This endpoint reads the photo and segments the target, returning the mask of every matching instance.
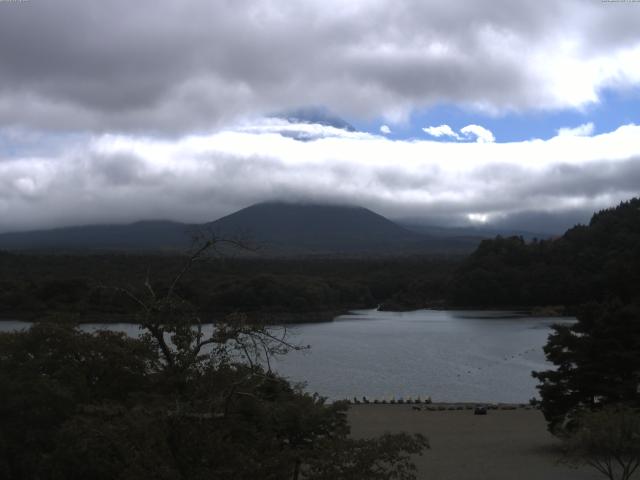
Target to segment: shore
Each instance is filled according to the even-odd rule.
[[[28,313],[8,312],[1,315],[0,322],[7,321],[35,322],[40,321],[57,321],[61,319],[79,324],[102,324],[139,323],[138,313],[122,313],[114,314],[90,312],[85,313],[71,312],[55,312],[54,314],[43,312]],[[297,312],[243,312],[249,320],[257,323],[276,326],[293,324],[314,323],[323,323],[332,322],[336,317],[346,314],[350,310],[334,310],[328,310]],[[206,324],[220,321],[233,312],[206,312],[201,315],[202,322]]]
[[[450,410],[448,406],[443,409],[426,410],[424,405],[417,411],[412,404],[394,405],[368,404],[364,405],[351,405],[348,415],[353,437],[366,438],[386,433],[421,433],[429,439],[431,448],[415,459],[418,470],[417,479],[424,480],[598,480],[602,475],[589,467],[574,468],[562,462],[559,441],[549,434],[542,414],[539,410],[522,408],[489,410],[487,415],[474,415],[473,410]]]

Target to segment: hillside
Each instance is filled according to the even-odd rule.
[[[188,248],[190,239],[189,231],[191,227],[183,223],[164,221],[143,221],[125,225],[93,225],[0,234],[0,249],[9,250],[62,250],[66,251],[83,250],[156,250],[178,249],[182,250]]]
[[[476,250],[463,264],[456,273],[450,289],[450,299],[453,304],[465,306],[509,306],[564,305],[573,306],[590,301],[619,301],[626,303],[639,296],[640,288],[640,198],[634,198],[615,207],[595,213],[588,225],[575,226],[558,239],[526,243],[522,237],[497,238],[483,241]]]
[[[391,255],[413,253],[454,253],[469,252],[476,246],[479,239],[437,237],[412,232],[369,210],[361,207],[303,204],[273,203],[264,203],[251,206],[207,224],[195,225],[164,221],[147,221],[124,225],[96,225],[4,234],[0,235],[0,249],[16,250],[75,251],[81,250],[118,251],[182,251],[189,248],[193,233],[200,231],[211,231],[221,236],[245,239],[260,247],[259,254],[272,255],[342,254],[357,255],[375,253],[382,253]]]
[[[421,241],[423,237],[399,226],[382,216],[362,207],[278,203],[263,203],[248,207],[211,223],[208,227],[224,236],[240,236],[250,238],[267,250],[324,252],[328,251],[341,252],[372,251],[406,247]]]

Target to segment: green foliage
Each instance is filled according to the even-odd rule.
[[[577,417],[584,411],[588,411],[610,404],[623,404],[640,408],[640,303],[626,305],[607,305],[591,304],[582,308],[578,316],[578,322],[572,325],[556,325],[544,349],[547,359],[556,366],[554,370],[532,373],[541,382],[538,387],[542,399],[541,406],[551,430],[557,432],[572,428]]]
[[[298,347],[289,343],[283,331],[248,322],[244,315],[230,315],[208,335],[204,335],[196,308],[180,295],[183,276],[212,244],[208,243],[193,254],[171,283],[161,288],[148,280],[137,291],[121,288],[117,292],[137,306],[142,335],[137,340],[111,332],[83,333],[75,326],[62,322],[37,324],[27,331],[0,335],[0,475],[8,480],[155,479],[273,479],[378,478],[406,480],[415,478],[410,456],[420,454],[427,443],[422,436],[392,435],[370,440],[350,440],[346,415],[347,403],[326,404],[323,398],[303,392],[270,370],[269,357]]]
[[[613,405],[594,412],[583,413],[578,419],[576,431],[565,440],[567,457],[570,461],[578,464],[586,463],[594,468],[610,480],[629,480],[640,464],[640,414],[637,410]]]
[[[588,301],[604,301],[615,299],[627,303],[637,296],[640,289],[640,198],[635,198],[614,208],[596,213],[588,226],[576,226],[557,239],[527,243],[520,237],[501,238],[483,241],[478,248],[458,269],[450,285],[449,300],[455,305],[488,306],[515,306],[560,305],[576,306]]]
[[[426,438],[420,435],[412,436],[406,434],[394,435],[386,434],[379,438],[370,440],[358,440],[343,438],[326,449],[327,455],[317,455],[312,458],[304,473],[304,478],[311,478],[315,480],[356,480],[360,479],[379,480],[410,480],[415,478],[416,467],[411,460],[411,455],[420,454],[424,448],[429,448]]]
[[[176,292],[207,316],[218,317],[237,311],[272,315],[278,319],[287,318],[281,313],[291,313],[294,320],[313,317],[307,313],[338,311],[357,308],[371,308],[384,302],[402,309],[421,308],[442,303],[451,271],[459,262],[455,259],[415,257],[377,258],[311,258],[212,258],[194,265],[189,274],[176,288]],[[144,289],[132,287],[130,280],[150,276],[155,290],[161,295],[186,258],[179,255],[92,254],[88,255],[9,254],[0,252],[0,314],[6,318],[27,317],[40,319],[53,313],[78,315],[79,321],[102,319],[130,320],[140,306],[124,293],[125,289],[140,296]]]
[[[62,324],[37,324],[26,333],[0,334],[0,423],[3,427],[0,433],[0,444],[5,445],[0,456],[0,461],[13,475],[7,478],[36,478],[41,470],[47,470],[41,458],[55,448],[57,431],[72,417],[80,406],[100,402],[127,402],[132,390],[143,392],[148,388],[150,378],[144,373],[154,362],[154,356],[143,343],[112,332],[100,332],[94,335],[79,332],[71,326]]]

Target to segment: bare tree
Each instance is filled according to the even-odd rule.
[[[194,367],[204,358],[221,363],[241,360],[246,362],[252,367],[266,367],[267,373],[271,371],[271,356],[277,355],[304,348],[288,341],[286,327],[274,327],[255,321],[249,322],[245,314],[231,314],[216,323],[209,334],[204,333],[202,320],[198,312],[191,302],[183,298],[179,292],[179,285],[195,264],[212,257],[219,257],[230,249],[249,251],[256,250],[249,243],[240,239],[220,237],[210,232],[199,232],[193,239],[193,245],[189,252],[183,265],[166,287],[161,290],[155,289],[148,272],[143,284],[144,288],[137,292],[130,288],[116,288],[139,306],[138,323],[144,332],[143,337],[150,342],[161,352],[164,369],[182,372]]]

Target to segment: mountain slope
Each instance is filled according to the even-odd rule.
[[[420,236],[406,230],[380,215],[362,207],[276,203],[263,203],[248,207],[209,224],[214,231],[226,236],[244,236],[271,248],[322,251],[367,251],[395,247],[418,241]]]
[[[191,234],[199,230],[212,231],[220,236],[244,239],[258,245],[262,254],[271,255],[320,254],[365,254],[374,253],[395,254],[418,253],[467,252],[475,248],[479,239],[448,238],[425,235],[410,231],[365,208],[348,206],[280,203],[264,203],[251,206],[208,224],[193,225],[164,221],[147,221],[124,225],[98,225],[4,234],[0,235],[0,249],[11,250],[59,250],[63,251],[84,250],[186,250],[191,244]]]
[[[182,223],[165,221],[144,221],[125,225],[93,225],[0,234],[0,249],[11,250],[148,250],[181,249],[188,248],[190,239],[189,231],[190,226]]]

